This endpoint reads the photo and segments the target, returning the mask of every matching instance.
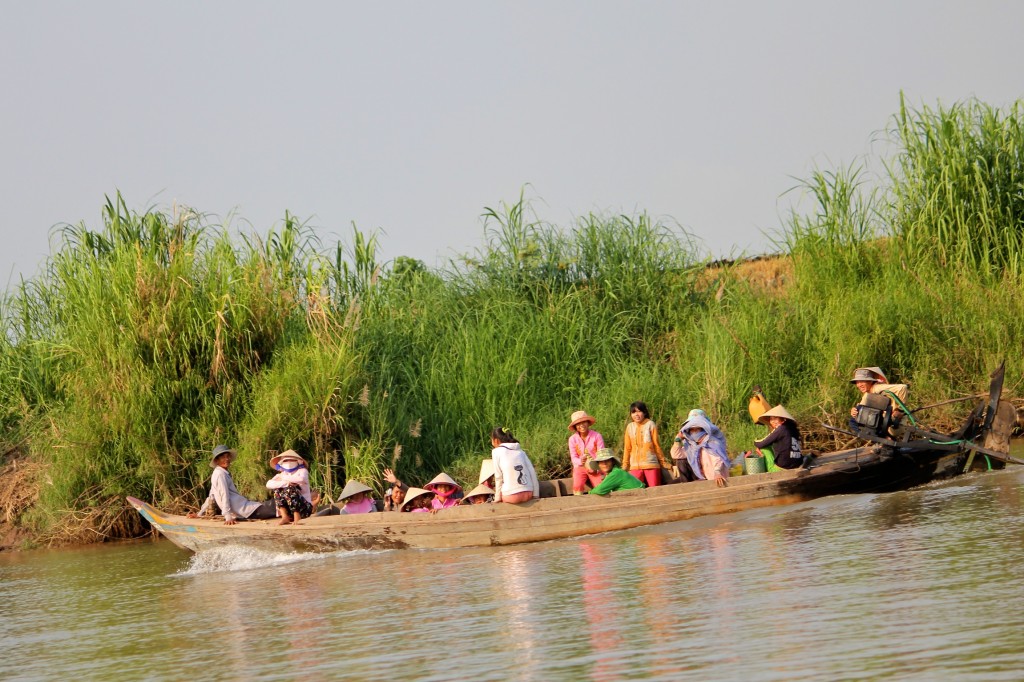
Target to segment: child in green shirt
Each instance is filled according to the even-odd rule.
[[[589,494],[605,495],[616,490],[625,490],[641,488],[645,487],[643,483],[634,476],[620,468],[621,461],[615,455],[611,448],[600,448],[595,457],[590,460],[587,465],[591,470],[603,473],[604,477],[600,484],[590,490]]]

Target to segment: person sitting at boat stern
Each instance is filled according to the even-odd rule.
[[[423,487],[435,494],[430,506],[434,510],[440,510],[456,506],[461,502],[458,495],[463,489],[447,474],[442,472]]]
[[[730,462],[723,433],[701,412],[691,411],[689,418],[682,426],[680,431],[683,435],[682,445],[685,451],[687,462],[694,475],[700,480],[715,480],[719,487],[726,486],[729,473]]]
[[[644,402],[638,401],[631,404],[629,409],[631,421],[627,425],[624,437],[624,447],[622,467],[650,487],[661,486],[662,469],[669,468],[665,461],[664,455],[658,441],[658,433],[656,425],[650,418],[649,410]]]
[[[589,494],[605,495],[618,490],[626,490],[644,488],[644,484],[636,477],[620,467],[620,461],[611,448],[602,448],[588,464],[591,469],[602,474],[603,478],[599,484],[589,491]]]
[[[603,436],[591,428],[596,421],[594,417],[581,410],[573,413],[570,418],[569,430],[573,432],[568,441],[568,449],[572,465],[573,495],[584,495],[588,481],[591,487],[595,486],[601,482],[602,476],[596,473],[587,465],[600,449],[605,447]]]
[[[909,390],[907,384],[893,384],[887,383],[886,378],[879,367],[865,367],[856,369],[850,383],[855,385],[862,395],[859,403],[851,408],[849,424],[851,431],[858,432],[860,425],[857,420],[858,415],[862,407],[866,404],[868,395],[873,394],[881,395],[889,399],[892,409],[892,416],[894,425],[898,425],[902,417],[906,412],[906,403],[908,399]]]
[[[485,484],[480,484],[465,496],[461,503],[465,505],[473,505],[489,503],[493,500],[494,490]]]
[[[404,502],[401,505],[399,511],[404,512],[430,513],[431,509],[431,501],[434,495],[434,492],[420,488],[412,487],[407,490]]]
[[[270,459],[270,466],[279,472],[265,484],[273,492],[274,500],[281,517],[280,525],[285,525],[310,516],[313,510],[308,468],[305,460],[293,450],[288,450]]]
[[[491,434],[492,452],[495,480],[495,502],[503,502],[515,504],[523,503],[540,496],[539,480],[529,457],[508,429],[503,427],[496,427]]]
[[[780,469],[794,469],[800,467],[803,462],[801,443],[801,436],[795,420],[782,405],[778,405],[766,412],[758,418],[758,422],[769,426],[773,430],[763,439],[755,441],[754,446],[758,454],[765,457],[767,465],[771,459],[774,466],[767,466],[767,470],[771,471]],[[771,452],[762,452],[767,449]]]
[[[198,512],[188,512],[187,517],[194,518],[205,515],[214,503],[219,508],[225,519],[225,525],[234,525],[238,519],[272,519],[276,517],[275,502],[271,500],[260,502],[249,500],[240,494],[236,488],[230,475],[228,468],[237,455],[236,451],[225,445],[217,445],[213,450],[210,465],[213,469],[211,477],[210,492]]]

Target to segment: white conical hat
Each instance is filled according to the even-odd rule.
[[[466,494],[464,499],[467,500],[471,498],[476,496],[487,495],[494,495],[494,490],[488,486],[483,484],[480,484],[467,494]]]
[[[482,459],[478,483],[483,484],[494,475],[494,466],[493,459],[488,458],[483,460]]]
[[[372,489],[359,481],[353,479],[348,481],[341,493],[338,497],[338,501],[342,501],[362,492],[372,492]]]
[[[434,491],[434,486],[441,484],[447,484],[453,486],[458,490],[463,490],[447,473],[443,472],[439,474],[427,484],[423,487],[429,491]]]
[[[759,423],[764,424],[768,424],[769,417],[778,417],[795,422],[796,421],[788,411],[781,405],[777,405],[764,413],[758,420]]]
[[[409,488],[399,510],[403,510],[410,502],[423,495],[433,495],[433,492],[422,488],[411,487]]]

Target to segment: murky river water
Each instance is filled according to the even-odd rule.
[[[834,497],[800,505],[713,517],[626,532],[510,548],[339,554],[326,556],[273,556],[244,552],[192,556],[164,541],[0,555],[0,679],[241,679],[538,680],[693,679],[697,680],[950,679],[1020,680],[1024,672],[1024,467],[893,494]]]

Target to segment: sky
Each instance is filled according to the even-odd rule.
[[[55,225],[81,223],[98,230],[104,197],[120,191],[133,210],[185,206],[263,233],[290,212],[311,224],[326,244],[351,243],[352,226],[378,235],[382,262],[405,254],[435,266],[484,245],[483,210],[526,195],[538,217],[565,227],[586,213],[648,213],[695,234],[708,256],[723,257],[768,252],[797,194],[789,191],[815,168],[830,169],[889,153],[882,134],[898,109],[901,90],[913,106],[947,105],[972,97],[1003,107],[1024,96],[1023,2],[693,2],[518,0],[514,2],[197,2],[4,2],[0,34],[0,246],[0,275],[9,286],[39,273],[51,249]]]

